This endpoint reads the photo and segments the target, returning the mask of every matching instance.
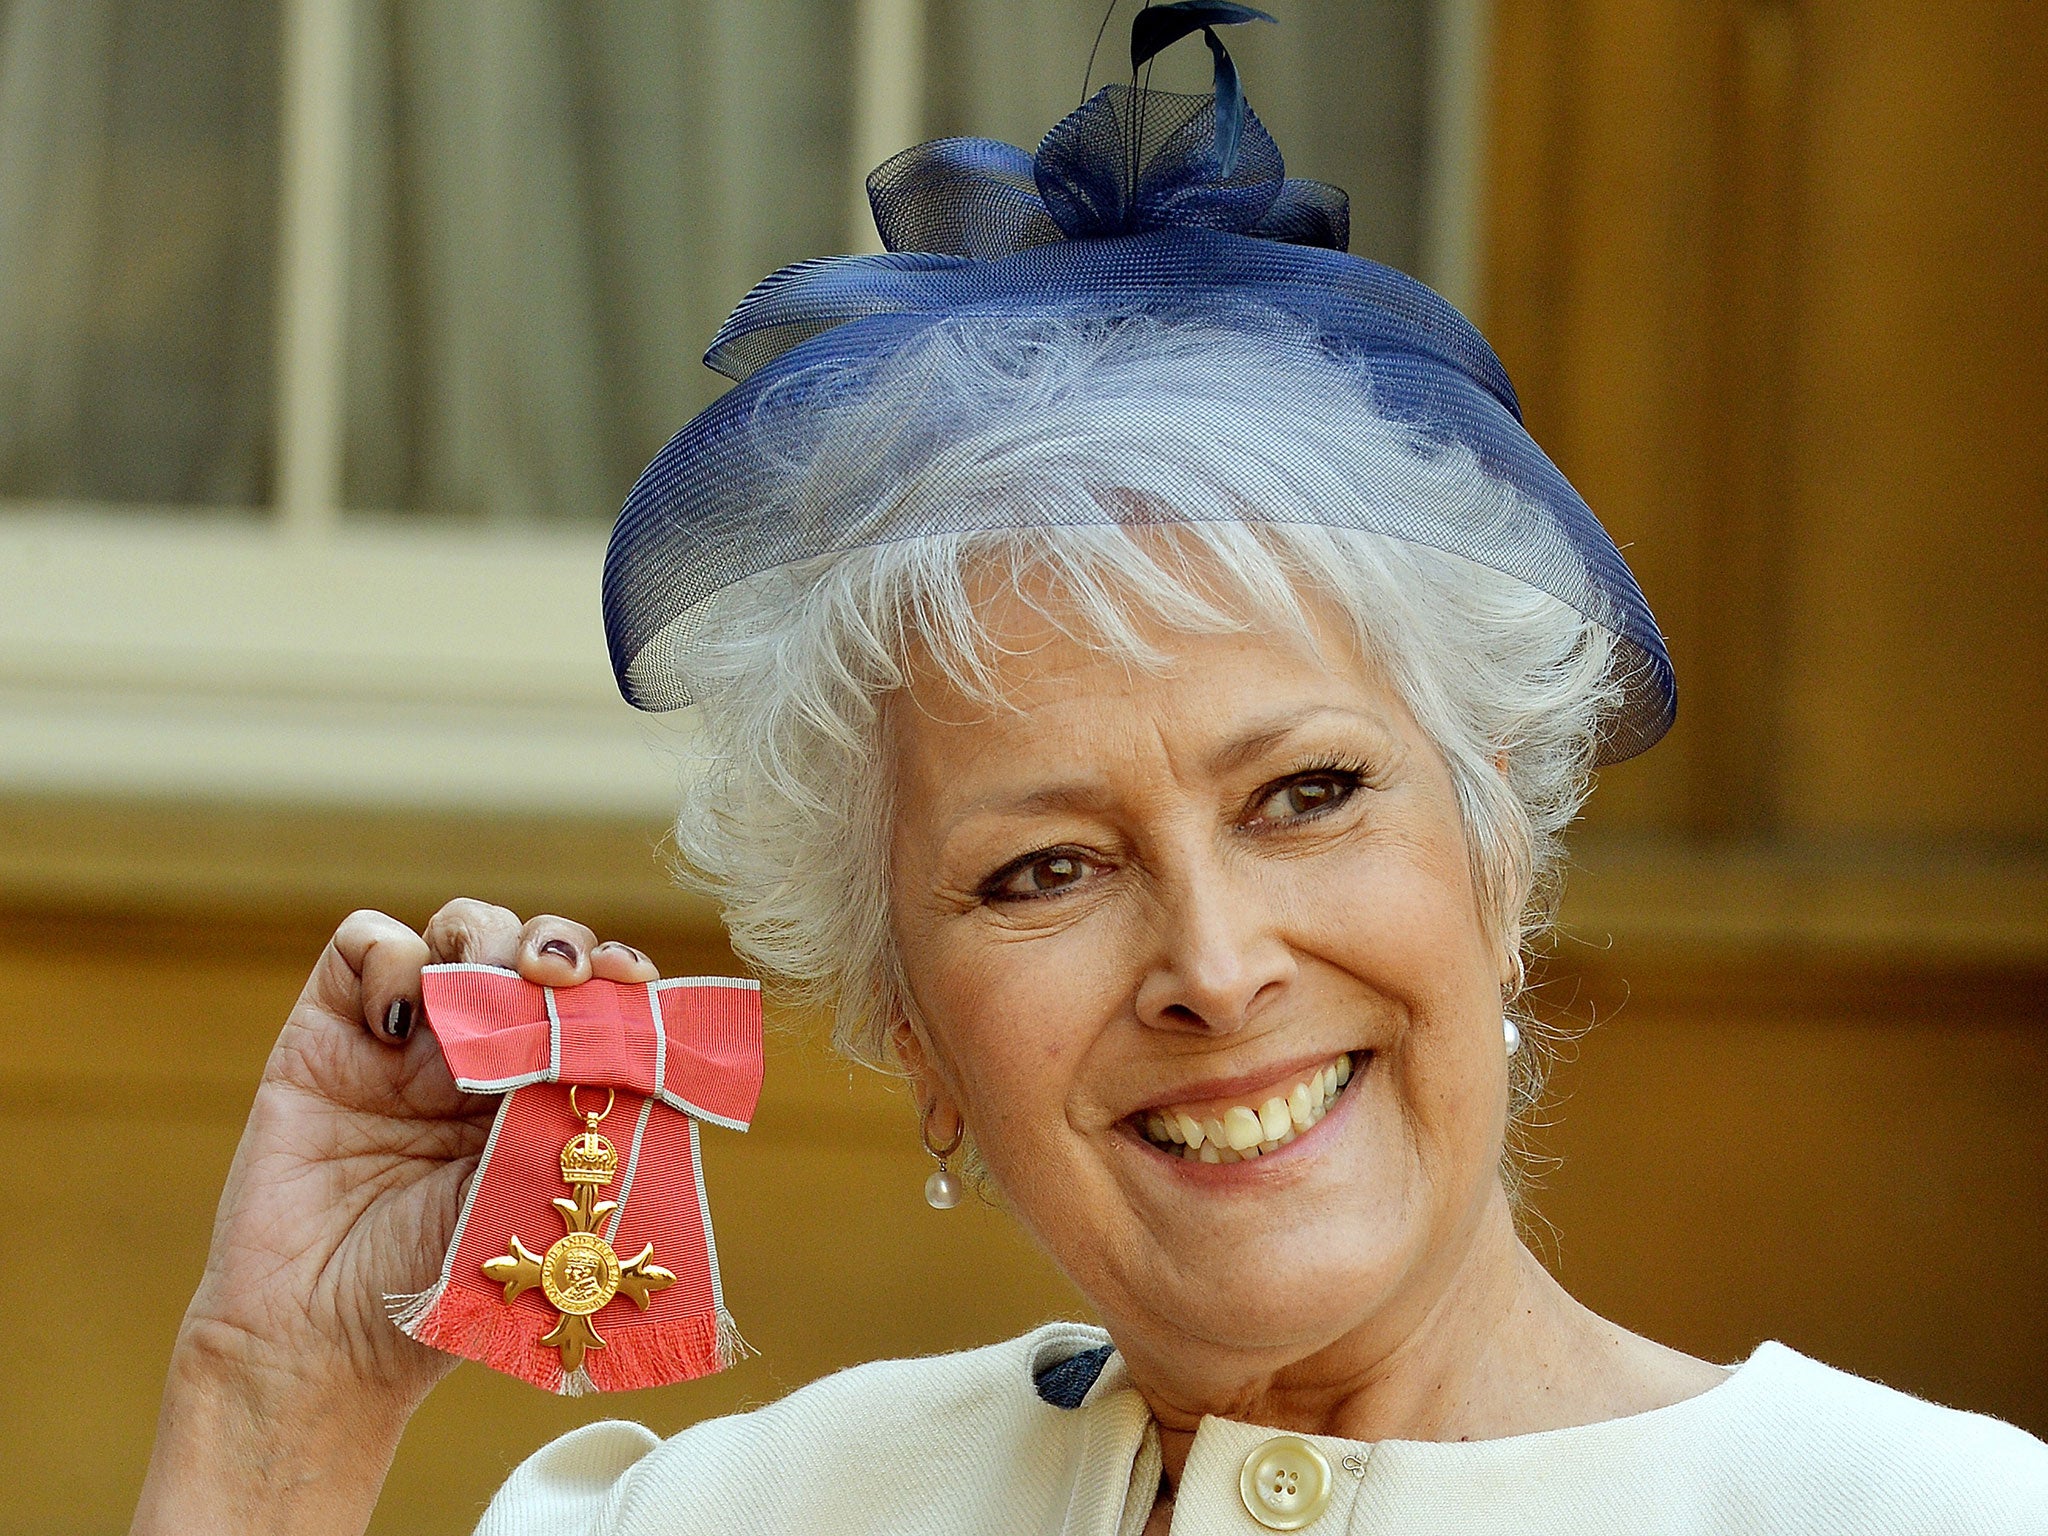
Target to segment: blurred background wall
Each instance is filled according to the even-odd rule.
[[[715,388],[694,358],[724,310],[771,265],[859,244],[857,174],[918,136],[973,131],[1029,142],[1078,98],[1098,7],[1070,0],[0,0],[0,1135],[17,1153],[0,1198],[0,1274],[17,1368],[0,1397],[0,1533],[125,1529],[173,1331],[203,1258],[212,1206],[265,1050],[328,930],[358,904],[421,920],[458,892],[584,918],[682,972],[731,966],[713,914],[670,891],[659,858],[675,725],[637,719],[611,694],[593,600],[606,520],[643,461]],[[1304,0],[1231,43],[1293,169],[1351,189],[1360,251],[1417,271],[1479,317],[1517,378],[1533,428],[1617,534],[1671,634],[1685,706],[1664,746],[1607,774],[1583,830],[1543,1005],[1588,1031],[1558,1078],[1533,1237],[1570,1287],[1621,1322],[1720,1360],[1771,1336],[1897,1386],[2048,1430],[2048,479],[2048,18],[2020,0]],[[755,1131],[705,1138],[728,1292],[761,1357],[708,1382],[598,1405],[555,1402],[466,1366],[428,1404],[402,1450],[377,1529],[460,1532],[512,1461],[576,1421],[624,1411],[668,1430],[862,1359],[996,1339],[1079,1302],[991,1208],[933,1215],[904,1096],[831,1062],[786,1018]]]

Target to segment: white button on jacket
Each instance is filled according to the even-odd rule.
[[[1294,1435],[1283,1435],[1267,1440],[1246,1455],[1240,1477],[1240,1496],[1247,1513],[1266,1529],[1293,1532],[1310,1525],[1328,1508],[1332,1490],[1331,1463],[1311,1442]]]

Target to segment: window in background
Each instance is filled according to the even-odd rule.
[[[268,501],[272,435],[270,347],[277,218],[278,27],[275,0],[0,0],[0,498],[255,506]]]
[[[846,56],[853,7],[814,0],[614,0],[596,7],[557,0],[357,0],[348,244],[345,505],[431,510],[512,518],[610,518],[641,466],[723,384],[698,363],[709,334],[756,278],[774,266],[842,248],[850,95]]]
[[[314,522],[343,507],[517,520],[603,519],[659,444],[720,387],[696,360],[715,324],[757,276],[778,264],[870,241],[854,219],[862,156],[922,134],[981,133],[1028,144],[1077,102],[1101,11],[1079,0],[378,0],[0,0],[0,499],[232,507],[311,501]],[[1252,97],[1299,173],[1344,184],[1354,199],[1354,248],[1446,282],[1430,244],[1446,137],[1444,63],[1475,0],[1298,0],[1281,24],[1234,32]],[[1155,84],[1206,90],[1208,55],[1190,46],[1160,61]],[[1129,3],[1105,31],[1092,83],[1121,78]],[[863,45],[876,69],[862,82],[851,63]]]
[[[612,686],[594,600],[608,519],[659,446],[724,386],[698,360],[717,323],[762,274],[797,259],[874,246],[860,179],[920,137],[967,132],[1029,144],[1078,103],[1102,7],[1090,0],[0,0],[0,792],[660,813],[671,798],[670,772]],[[1251,99],[1300,173],[1350,190],[1355,250],[1404,266],[1469,303],[1485,0],[1290,0],[1281,24],[1232,31]],[[1158,64],[1154,85],[1206,91],[1208,54],[1191,43]],[[1104,32],[1093,85],[1127,76],[1127,0]]]

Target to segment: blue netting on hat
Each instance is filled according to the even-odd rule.
[[[1669,729],[1676,687],[1666,649],[1641,591],[1596,517],[1525,431],[1506,372],[1477,330],[1433,291],[1391,268],[1347,254],[1348,208],[1342,191],[1285,176],[1280,151],[1256,117],[1223,90],[1224,56],[1218,55],[1218,96],[1184,96],[1111,85],[1054,128],[1035,153],[988,140],[953,138],[913,147],[873,172],[868,189],[886,254],[815,259],[772,274],[744,299],[713,340],[705,361],[737,383],[664,447],[631,491],[612,536],[604,578],[605,625],[616,675],[629,702],[658,711],[690,702],[692,652],[712,596],[735,582],[788,563],[895,539],[1020,527],[1038,518],[1029,499],[991,494],[970,445],[1015,399],[919,386],[914,360],[939,334],[1075,320],[1240,330],[1355,384],[1355,411],[1403,427],[1402,463],[1359,454],[1348,494],[1313,502],[1313,521],[1398,537],[1457,554],[1535,585],[1607,628],[1617,638],[1626,697],[1598,752],[1603,764],[1643,751]],[[1412,493],[1412,461],[1461,449],[1488,485],[1464,484],[1425,506]],[[887,395],[889,426],[850,444],[828,424],[866,390]],[[1147,485],[1101,486],[1094,522],[1128,522]],[[1256,504],[1174,508],[1174,517],[1260,518]],[[1334,434],[1326,390],[1313,416]],[[1246,377],[1245,396],[1286,385]],[[889,489],[916,478],[920,493],[899,499]]]

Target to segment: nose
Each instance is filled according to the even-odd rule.
[[[1227,1034],[1244,1028],[1293,981],[1298,971],[1294,954],[1280,932],[1271,904],[1254,888],[1213,863],[1160,886],[1155,954],[1137,988],[1136,1007],[1140,1021],[1149,1027],[1180,1032]]]

